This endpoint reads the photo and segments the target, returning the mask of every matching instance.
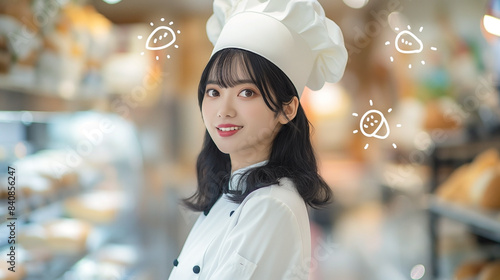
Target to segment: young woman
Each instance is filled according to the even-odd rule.
[[[231,26],[239,27],[224,37],[232,40],[240,34],[244,40],[216,46],[213,54],[201,76],[198,92],[199,105],[206,130],[203,146],[197,162],[198,189],[194,195],[183,201],[192,210],[203,212],[194,225],[179,256],[173,263],[174,267],[170,275],[170,280],[203,279],[226,280],[263,279],[307,279],[311,262],[311,242],[307,206],[319,207],[330,202],[332,195],[330,188],[318,174],[316,160],[310,140],[309,123],[299,101],[299,89],[303,88],[305,80],[286,70],[295,69],[279,63],[275,58],[284,54],[272,51],[274,62],[247,44],[250,39],[259,38],[275,24],[281,32],[290,30],[281,28],[284,21],[273,19],[273,23],[263,24],[261,30],[255,25],[245,31],[249,21],[262,23],[268,17],[262,13],[256,15],[253,10],[249,17],[231,17]],[[322,8],[314,1],[291,1],[292,5],[296,2],[307,5],[296,5],[294,10],[301,13]],[[340,50],[339,56],[346,55],[342,44],[336,44]],[[346,59],[341,57],[339,70],[343,71]],[[304,74],[309,75],[313,70],[309,69]],[[217,43],[226,35],[221,34]],[[285,4],[289,1],[274,1]],[[271,38],[277,33],[270,33]]]

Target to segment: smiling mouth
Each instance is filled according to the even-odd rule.
[[[239,130],[244,127],[242,126],[238,126],[234,127],[228,127],[222,128],[216,127],[219,131],[223,131],[225,132],[230,131]]]

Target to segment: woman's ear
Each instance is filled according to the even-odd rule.
[[[280,114],[279,117],[279,121],[282,125],[286,124],[293,119],[296,115],[298,109],[299,103],[298,97],[294,96],[290,102],[285,104],[284,103],[283,110],[284,114]]]

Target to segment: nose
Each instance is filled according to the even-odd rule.
[[[217,116],[220,117],[234,117],[236,114],[236,112],[233,105],[233,102],[229,94],[225,94],[223,98],[220,98],[220,105],[218,109]]]

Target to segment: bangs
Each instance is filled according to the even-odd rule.
[[[233,87],[244,82],[250,82],[256,85],[259,84],[250,66],[251,62],[248,56],[245,52],[235,51],[230,51],[223,55],[218,56],[209,70],[208,78],[206,84],[213,83],[225,88]]]
[[[277,102],[280,98],[287,102],[292,98],[284,92],[289,92],[293,95],[298,96],[293,85],[286,75],[276,66],[264,58],[249,51],[236,48],[227,48],[221,50],[213,55],[203,72],[198,89],[198,96],[199,106],[201,110],[207,84],[215,84],[223,88],[229,88],[234,87],[242,83],[254,83],[261,93],[267,107],[277,115],[283,108],[282,102]],[[283,96],[279,98],[275,94],[281,93]]]

